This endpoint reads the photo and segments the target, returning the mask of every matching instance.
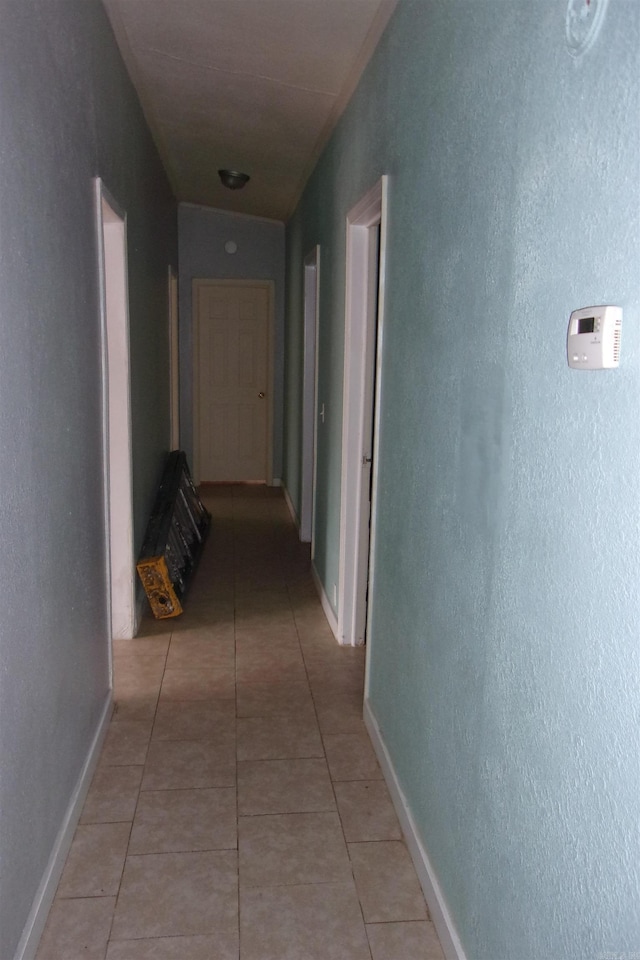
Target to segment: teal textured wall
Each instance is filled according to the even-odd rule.
[[[99,0],[10,0],[0,3],[0,511],[0,882],[0,958],[13,958],[109,695],[109,636],[106,593],[100,323],[94,177],[100,175],[116,201],[127,211],[134,480],[135,546],[140,548],[168,441],[168,358],[167,265],[176,262],[176,209],[172,194]]]
[[[369,699],[468,956],[474,960],[582,960],[640,951],[639,870],[640,409],[638,323],[640,288],[640,6],[632,0],[612,0],[598,40],[582,58],[570,56],[565,35],[566,1],[402,0],[289,225],[286,481],[295,500],[298,490],[302,255],[318,242],[322,250],[319,397],[330,414],[318,430],[317,567],[329,595],[338,567],[344,291],[345,214],[382,174],[389,174],[389,211],[375,580],[371,611]],[[614,372],[574,372],[566,366],[565,331],[572,308],[614,302],[624,307],[621,368]]]

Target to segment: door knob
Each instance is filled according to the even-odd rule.
[[[265,395],[265,393],[261,391],[262,392],[259,392],[258,396],[260,399],[264,399]]]

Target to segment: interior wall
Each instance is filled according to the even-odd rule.
[[[176,262],[174,201],[99,0],[23,0],[0,5],[0,487],[3,492],[0,513],[0,594],[2,606],[0,633],[0,957],[13,956],[110,692],[102,442],[101,351],[94,179],[98,174],[128,215],[128,228],[136,547],[140,546],[168,437],[167,262]]]
[[[275,289],[274,320],[273,476],[276,480],[282,477],[284,345],[284,256],[285,228],[281,222],[261,218],[230,214],[206,207],[182,203],[179,207],[179,275],[181,446],[187,453],[189,463],[193,466],[193,340],[192,279],[244,279],[273,280]],[[225,250],[226,241],[233,241],[238,249],[231,254]]]
[[[318,425],[317,566],[329,598],[338,573],[346,213],[384,172],[390,179],[375,580],[369,639],[369,701],[468,958],[475,960],[530,960],[631,955],[640,944],[638,799],[638,638],[640,634],[640,415],[638,322],[640,293],[640,8],[633,2],[610,3],[598,39],[582,57],[572,56],[565,33],[567,0],[497,2],[493,0],[402,0],[288,227],[285,481],[297,507],[301,425],[303,254],[321,243],[319,398],[328,416]],[[616,371],[576,372],[566,365],[566,327],[572,309],[612,302],[624,307],[621,364]]]

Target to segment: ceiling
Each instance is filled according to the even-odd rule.
[[[398,0],[103,0],[121,51],[178,200],[285,221],[294,210],[305,183],[348,100],[395,7]],[[251,178],[245,189],[232,191],[222,186],[217,174],[219,167],[247,172]]]

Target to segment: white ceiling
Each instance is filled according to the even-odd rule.
[[[118,42],[178,200],[282,220],[288,219],[321,151],[346,104],[395,7],[398,0],[103,0]],[[250,173],[251,180],[243,190],[230,191],[220,185],[217,169],[228,168]]]

